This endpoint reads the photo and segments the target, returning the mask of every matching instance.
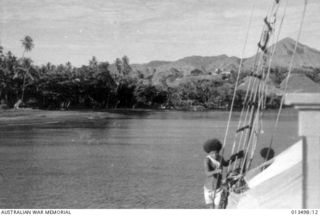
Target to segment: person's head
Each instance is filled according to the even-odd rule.
[[[204,151],[207,153],[215,152],[219,152],[221,150],[222,146],[221,142],[217,139],[210,139],[206,141],[203,146]]]
[[[262,149],[261,148],[260,154],[265,160],[269,160],[273,158],[275,154],[274,150],[272,148],[268,148],[266,147]]]

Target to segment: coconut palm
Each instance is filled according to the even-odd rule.
[[[22,56],[22,61],[25,62],[24,60],[24,56],[26,52],[28,52],[32,50],[34,46],[33,40],[30,36],[26,35],[21,41],[24,48],[24,50]],[[23,64],[27,67],[25,71],[24,69],[23,80],[22,93],[21,98],[21,102],[23,102],[24,95],[25,91],[25,85],[26,75],[29,74],[29,71],[31,64]]]
[[[32,50],[34,46],[33,39],[29,36],[25,36],[21,41],[24,48],[23,54],[22,57],[23,59],[24,57],[25,52],[28,52]]]
[[[4,55],[3,54],[3,46],[0,45],[0,56]]]

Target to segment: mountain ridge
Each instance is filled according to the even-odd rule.
[[[275,53],[273,57],[271,67],[273,68],[277,67],[288,68],[293,54],[296,41],[293,39],[288,37],[279,41],[275,44],[273,44],[269,47],[269,51],[276,47]],[[320,68],[320,51],[298,42],[294,60],[293,68],[299,68],[297,69],[308,68]],[[244,60],[244,67],[248,69],[254,63],[255,55]]]
[[[224,54],[214,56],[201,56],[197,55],[184,57],[174,61],[166,61],[156,60],[141,64],[134,64],[134,69],[144,72],[147,68],[154,69],[158,72],[164,72],[174,68],[182,71],[184,75],[190,75],[191,71],[196,69],[201,70],[204,74],[214,73],[218,70],[227,71],[234,70],[238,70],[240,62],[240,58],[233,56],[228,56]],[[294,68],[320,68],[320,51],[308,46],[298,42],[298,46],[296,51]],[[272,61],[272,67],[280,67],[284,68],[288,67],[294,48],[295,44],[295,40],[291,38],[287,37],[279,41],[276,45],[276,49],[274,57]],[[249,70],[252,66],[254,62],[255,55],[244,59],[243,62],[243,70]],[[270,51],[275,45],[275,43],[269,47]]]

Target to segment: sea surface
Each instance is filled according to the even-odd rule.
[[[223,140],[228,117],[228,112],[187,112],[165,111],[125,111],[93,112],[42,111],[41,115],[26,115],[16,119],[13,113],[8,117],[0,113],[0,208],[140,208],[205,208],[203,197],[204,172],[203,161],[205,154],[202,149],[202,145],[207,139],[215,137]],[[297,131],[297,114],[293,109],[285,110],[275,135],[273,148],[277,154],[298,140]],[[262,123],[263,133],[260,137],[257,151],[269,144],[276,113],[271,111],[265,114],[265,118]],[[239,113],[235,113],[231,122],[231,131],[235,131]],[[232,136],[230,136],[226,146],[225,157],[229,156],[232,143]],[[258,153],[253,162],[253,168],[263,161]]]

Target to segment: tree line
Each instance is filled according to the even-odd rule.
[[[166,82],[167,77],[163,77],[157,85],[154,85],[149,78],[144,77],[142,73],[137,73],[132,69],[128,57],[117,58],[114,62],[114,66],[117,70],[110,70],[110,65],[108,61],[99,62],[95,56],[87,64],[80,67],[74,67],[69,61],[65,64],[55,65],[49,63],[40,66],[34,65],[32,59],[25,57],[25,53],[32,51],[34,44],[33,39],[29,36],[25,36],[21,42],[23,47],[22,54],[20,58],[13,55],[10,51],[6,52],[0,46],[0,92],[1,106],[9,108],[29,107],[45,109],[77,109],[81,108],[96,109],[141,108],[184,109],[228,109],[231,103],[235,84],[236,73],[233,71],[227,80],[222,77],[212,80],[207,80],[195,79],[178,85],[174,87],[168,86]],[[235,102],[236,108],[241,108],[245,92],[241,91],[237,91]],[[275,96],[272,98],[268,98],[269,103],[266,104],[270,107],[277,107],[279,99]]]

